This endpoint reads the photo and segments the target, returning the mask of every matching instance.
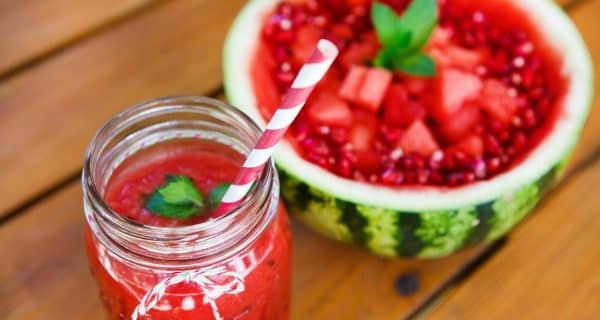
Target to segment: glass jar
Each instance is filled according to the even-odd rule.
[[[249,153],[261,132],[252,120],[236,109],[216,100],[200,97],[174,97],[157,99],[137,105],[117,115],[101,128],[91,142],[86,155],[82,178],[84,205],[87,227],[86,244],[92,271],[98,283],[101,295],[112,319],[287,319],[289,311],[291,238],[286,214],[279,202],[279,181],[272,162],[264,168],[256,183],[240,206],[224,217],[187,226],[167,227],[146,225],[118,213],[111,208],[104,199],[107,183],[120,164],[140,151],[165,142],[186,139],[204,141],[228,147],[221,149],[212,147],[205,151],[220,153],[224,150],[234,150],[241,158],[235,160],[242,164],[243,156]]]

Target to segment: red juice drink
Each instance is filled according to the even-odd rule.
[[[215,206],[212,191],[222,183],[232,181],[245,157],[260,134],[260,130],[246,117],[234,109],[215,100],[191,97],[157,99],[134,107],[117,116],[101,129],[90,145],[86,159],[83,176],[84,201],[88,228],[86,240],[92,271],[99,285],[102,298],[112,319],[287,319],[289,311],[291,237],[285,211],[278,201],[279,191],[278,179],[272,164],[267,165],[241,206],[221,219],[210,219],[210,212]],[[185,195],[194,201],[186,202]]]

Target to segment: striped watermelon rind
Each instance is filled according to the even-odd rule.
[[[280,168],[279,173],[281,184],[281,195],[289,211],[306,224],[321,234],[333,239],[365,248],[379,255],[387,257],[408,257],[433,258],[445,256],[467,247],[496,240],[518,224],[538,203],[544,194],[548,192],[561,175],[562,163],[551,170],[536,182],[484,204],[453,209],[419,212],[407,212],[356,203],[339,199],[310,185]]]

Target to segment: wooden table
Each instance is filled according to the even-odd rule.
[[[95,130],[113,114],[137,102],[153,97],[178,94],[194,94],[222,97],[220,49],[229,24],[245,1],[181,0],[104,0],[100,1],[58,0],[0,1],[0,318],[8,319],[104,319],[103,311],[88,268],[83,246],[84,227],[79,179],[84,150]],[[371,256],[360,250],[325,240],[298,224],[294,224],[294,267],[292,319],[396,319],[422,317],[437,319],[600,319],[600,200],[597,189],[600,184],[600,106],[596,103],[565,180],[509,238],[494,245],[472,249],[445,259],[431,261],[385,260]],[[600,0],[559,0],[581,30],[599,67],[600,61]]]

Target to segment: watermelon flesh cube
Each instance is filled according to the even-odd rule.
[[[315,98],[310,101],[307,107],[307,111],[309,119],[314,122],[334,126],[343,126],[345,127],[351,125],[353,116],[351,109],[347,103],[336,95],[331,93],[321,92],[316,95]]]
[[[478,51],[465,49],[458,46],[450,45],[445,48],[444,52],[449,62],[449,66],[455,67],[462,70],[470,72],[474,72],[478,66],[483,64],[484,58],[484,54]]]
[[[400,145],[404,152],[409,153],[415,153],[425,157],[428,157],[436,151],[440,149],[436,141],[431,132],[423,122],[419,120],[417,120],[409,127],[400,140]]]
[[[409,96],[409,92],[405,85],[401,84],[392,84],[388,90],[384,102],[384,114],[383,121],[388,124],[398,126],[406,127],[413,123],[415,120],[424,119],[427,114],[426,108],[421,104],[415,101],[412,101]]]
[[[518,108],[518,99],[510,94],[510,89],[502,82],[495,79],[487,79],[484,83],[480,101],[479,101],[486,112],[495,118],[501,121],[505,124],[509,124],[511,121]]]
[[[343,98],[349,101],[356,101],[359,90],[363,84],[367,74],[368,68],[363,66],[357,65],[353,65],[350,69],[347,75],[346,75],[339,91],[339,95]]]
[[[387,90],[391,83],[394,75],[388,70],[381,68],[369,68],[366,74],[363,83],[358,92],[355,102],[360,106],[372,112],[377,112],[381,106]]]
[[[481,122],[481,113],[478,107],[471,105],[465,105],[455,113],[440,121],[439,130],[447,141],[451,142],[460,140],[470,134],[475,126],[476,125]]]
[[[456,145],[457,149],[464,152],[469,155],[476,157],[482,156],[484,152],[484,144],[481,137],[475,135],[471,135],[460,142]]]
[[[355,150],[362,151],[368,151],[372,149],[376,135],[377,129],[377,120],[375,116],[369,113],[362,112],[356,111],[353,120],[354,122],[349,132],[350,142],[353,146]]]
[[[483,85],[481,81],[477,76],[454,69],[449,68],[441,71],[437,83],[437,97],[438,97],[436,105],[434,106],[436,115],[441,119],[445,119],[450,115],[455,113],[468,101],[478,97]]]

